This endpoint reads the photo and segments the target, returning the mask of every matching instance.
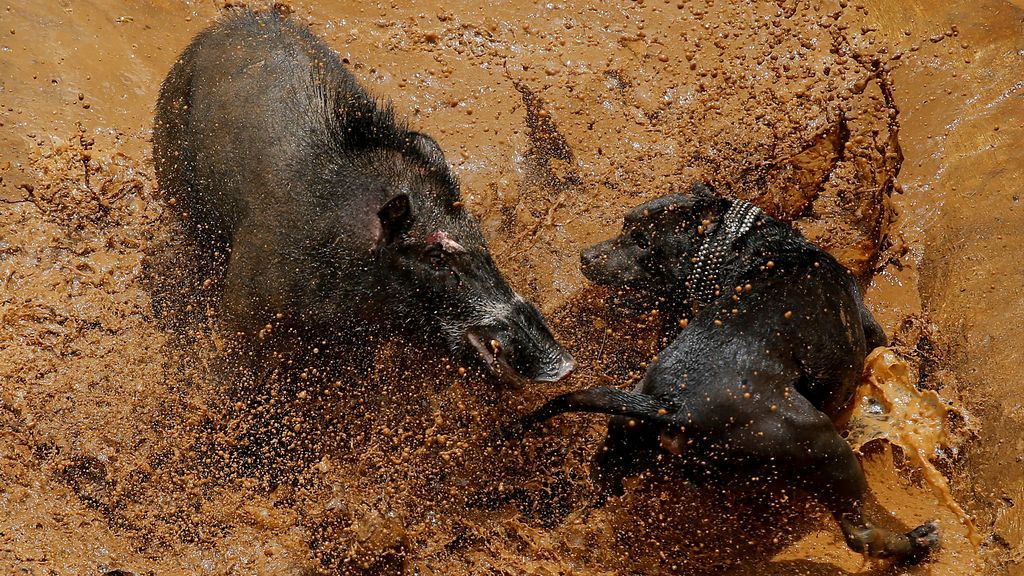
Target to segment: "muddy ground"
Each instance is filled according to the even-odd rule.
[[[152,272],[174,234],[154,181],[150,152],[151,118],[159,82],[188,40],[223,9],[223,2],[59,0],[7,3],[0,10],[0,569],[11,574],[571,574],[1024,574],[1024,414],[1019,383],[1024,302],[1019,261],[1024,241],[1024,124],[1024,6],[1000,1],[735,3],[722,1],[512,2],[486,7],[460,0],[409,3],[289,2],[290,9],[343,56],[361,82],[441,143],[500,265],[517,289],[538,303],[579,362],[578,374],[566,384],[505,392],[437,357],[391,342],[381,347],[377,373],[366,383],[310,381],[311,395],[270,399],[284,407],[262,421],[235,403],[216,365],[218,342],[215,320],[184,335],[168,329],[154,314]],[[895,352],[911,366],[909,385],[937,394],[948,413],[949,441],[931,456],[953,496],[946,502],[900,442],[873,442],[862,449],[876,517],[900,529],[937,517],[945,540],[934,559],[918,567],[893,566],[850,553],[827,513],[798,496],[769,505],[724,491],[672,485],[652,476],[633,480],[625,496],[589,516],[579,513],[589,488],[585,466],[603,431],[603,418],[576,415],[555,420],[544,434],[502,449],[485,441],[496,423],[574,385],[630,383],[659,346],[650,321],[613,319],[578,270],[579,248],[613,234],[625,209],[701,178],[794,224],[860,275],[869,305],[893,338]],[[255,463],[238,448],[254,429],[282,449]],[[955,512],[955,501],[973,517],[977,537]]]

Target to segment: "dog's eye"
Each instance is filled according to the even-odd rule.
[[[636,245],[642,249],[647,249],[650,243],[648,237],[640,230],[634,230],[631,234],[631,239]]]

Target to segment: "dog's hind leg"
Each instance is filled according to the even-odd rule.
[[[860,308],[860,316],[865,335],[866,349],[868,353],[875,348],[887,345],[888,339],[882,327],[875,319],[872,313],[861,303]]]
[[[862,509],[866,483],[862,468],[848,443],[841,437],[825,414],[813,408],[807,400],[797,395],[792,395],[784,416],[777,419],[773,428],[783,435],[778,443],[765,438],[766,443],[775,446],[774,460],[782,471],[788,469],[800,486],[829,508],[840,525],[847,543],[852,549],[879,558],[889,558],[906,562],[917,562],[939,543],[937,528],[933,523],[926,523],[905,534],[897,533],[874,525],[864,517]]]

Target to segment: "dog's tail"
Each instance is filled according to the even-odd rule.
[[[560,414],[571,412],[587,412],[623,416],[654,423],[669,424],[673,422],[673,411],[671,406],[651,396],[638,392],[622,390],[610,387],[596,387],[568,393],[553,398],[537,409],[518,420],[514,427],[506,428],[506,437],[523,433],[535,425]]]

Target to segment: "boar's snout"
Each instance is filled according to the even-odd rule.
[[[508,385],[519,386],[528,381],[543,382],[557,382],[570,373],[576,366],[571,355],[556,342],[539,311],[531,304],[517,297],[517,301],[506,315],[469,328],[466,333],[466,338],[492,373]]]

